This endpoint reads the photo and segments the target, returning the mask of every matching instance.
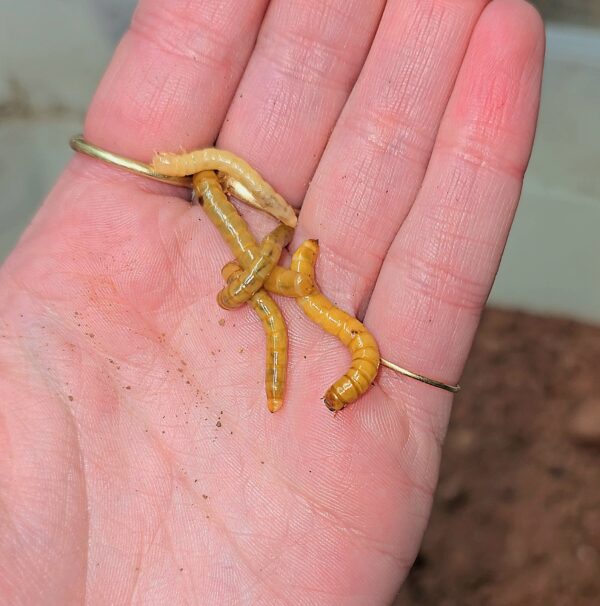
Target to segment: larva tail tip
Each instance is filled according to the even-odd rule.
[[[177,156],[171,152],[160,152],[155,153],[151,161],[151,168],[158,173],[169,176],[184,176],[187,174],[184,167],[179,166],[179,164],[176,160]]]
[[[271,413],[274,413],[278,411],[282,408],[283,404],[283,400],[279,398],[272,398],[267,400],[268,408]]]
[[[281,218],[281,222],[292,229],[294,229],[297,227],[298,219],[295,214],[292,213],[291,215]]]
[[[319,250],[319,240],[317,239],[307,239],[303,244],[303,246],[315,252]]]

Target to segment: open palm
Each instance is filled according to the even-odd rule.
[[[215,297],[222,284],[220,269],[232,256],[199,207],[187,204],[185,191],[128,174],[81,156],[72,161],[0,273],[0,602],[8,604],[389,604],[416,555],[429,513],[451,401],[450,394],[382,369],[370,393],[335,417],[323,406],[322,393],[348,367],[348,352],[305,318],[292,300],[280,302],[290,331],[289,381],[284,409],[273,416],[266,409],[263,380],[264,337],[260,323],[249,307],[227,314],[218,308]],[[318,238],[322,249],[316,273],[323,291],[343,308],[363,318],[378,340],[383,356],[413,370],[452,383],[459,378],[508,233],[528,158],[536,119],[543,48],[542,26],[535,10],[520,0],[308,0],[291,2],[283,0],[143,0],[89,110],[85,136],[103,147],[147,162],[154,151],[190,149],[216,144],[247,159],[292,203],[302,207],[296,239]],[[244,211],[259,237],[268,224],[253,211]]]

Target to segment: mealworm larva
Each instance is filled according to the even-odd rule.
[[[374,338],[360,321],[336,307],[315,287],[314,293],[296,299],[300,307],[308,317],[330,334],[337,337],[351,351],[352,361],[349,370],[329,388],[324,397],[325,404],[332,411],[338,411],[355,401],[368,390],[378,372],[380,357],[378,346]],[[297,249],[292,258],[291,269],[314,278],[314,270],[319,249],[317,240],[307,240]]]
[[[225,309],[232,309],[240,306],[247,301],[259,290],[278,262],[283,249],[291,240],[294,230],[280,223],[271,233],[266,236],[261,244],[258,256],[254,260],[247,269],[241,271],[232,279],[227,281],[227,285],[218,293],[217,298],[218,304]]]
[[[282,196],[277,193],[268,182],[263,179],[261,175],[246,162],[231,152],[214,148],[207,148],[181,154],[166,152],[155,154],[152,160],[152,166],[155,171],[170,176],[182,176],[191,175],[204,171],[218,171],[228,175],[241,184],[250,195],[244,199],[250,199],[259,207],[294,229],[297,223],[297,218],[293,209]]]
[[[259,255],[259,247],[244,221],[237,211],[235,207],[227,198],[220,185],[216,175],[213,171],[205,171],[193,176],[194,191],[201,201],[206,214],[222,235],[239,265],[247,270]],[[314,282],[312,278],[275,265],[264,284],[264,288],[269,291],[283,296],[292,297],[304,296],[313,290]]]
[[[269,412],[276,412],[282,407],[287,373],[288,344],[287,329],[281,312],[274,300],[266,293],[264,289],[260,289],[249,299],[249,303],[261,319],[266,334],[266,357],[265,388]],[[240,266],[235,263],[229,263],[222,269],[222,275],[228,283],[237,280],[242,272]]]

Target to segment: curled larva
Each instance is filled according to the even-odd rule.
[[[294,230],[280,223],[271,233],[266,236],[261,244],[258,255],[252,262],[248,268],[237,273],[235,277],[227,281],[226,286],[218,293],[217,300],[219,305],[225,309],[233,309],[240,306],[251,298],[263,285],[265,281],[279,261],[283,247],[290,243]]]
[[[352,356],[352,361],[349,370],[327,390],[324,399],[326,406],[333,411],[338,411],[355,401],[368,390],[378,372],[380,357],[378,346],[374,338],[360,321],[336,307],[315,287],[313,293],[296,299],[298,304],[307,316],[327,332],[338,338],[349,350]],[[306,240],[295,252],[292,258],[291,268],[297,272],[314,278],[314,270],[318,253],[318,242],[314,240]]]
[[[260,289],[250,298],[248,302],[260,318],[264,328],[266,337],[266,358],[265,387],[268,409],[272,412],[278,411],[282,406],[286,380],[288,352],[288,341],[286,325],[280,310],[272,298],[266,293],[264,289]],[[222,269],[222,274],[226,281],[230,282],[238,279],[243,270],[235,263],[229,263]]]
[[[243,199],[267,212],[288,226],[295,228],[297,223],[297,218],[294,210],[281,195],[276,192],[270,184],[263,179],[261,175],[246,162],[231,152],[214,148],[207,148],[186,153],[178,154],[167,152],[155,154],[152,160],[152,168],[159,173],[170,176],[181,176],[192,175],[205,171],[218,171],[227,175],[243,187],[246,194],[241,194]]]
[[[213,171],[205,171],[193,176],[194,189],[208,217],[219,231],[232,252],[239,265],[244,269],[248,269],[259,255],[259,248],[247,225],[223,191],[216,176]],[[312,278],[275,265],[264,283],[264,288],[269,291],[283,296],[294,297],[306,295],[312,291],[314,283]]]

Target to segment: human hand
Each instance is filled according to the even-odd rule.
[[[214,297],[222,285],[220,269],[232,256],[199,207],[186,204],[181,190],[133,176],[81,156],[71,162],[0,273],[0,601],[9,604],[385,604],[390,602],[416,555],[429,514],[452,395],[382,369],[368,394],[334,418],[320,400],[325,390],[347,367],[347,352],[304,318],[292,300],[281,302],[290,333],[290,367],[285,407],[273,416],[266,411],[263,382],[264,338],[260,324],[248,307],[225,314]],[[216,145],[245,157],[294,205],[303,203],[296,239],[318,238],[322,249],[316,273],[323,291],[341,307],[361,316],[378,340],[383,356],[415,371],[450,383],[458,381],[507,237],[531,147],[539,98],[544,33],[537,13],[522,0],[388,0],[312,0],[289,2],[267,0],[142,1],[90,108],[85,127],[87,139],[113,151],[148,162],[153,152]],[[254,228],[261,229],[264,219],[248,214]]]

